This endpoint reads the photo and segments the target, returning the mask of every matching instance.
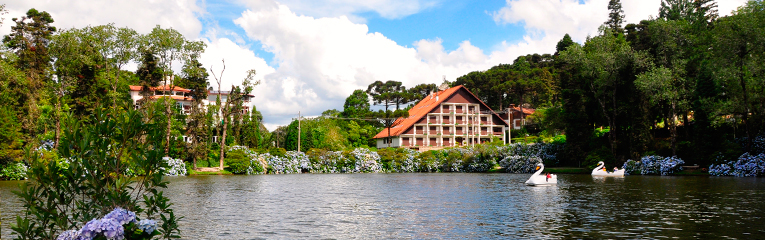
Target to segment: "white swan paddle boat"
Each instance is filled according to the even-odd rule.
[[[618,169],[613,172],[607,172],[604,166],[604,162],[600,161],[595,169],[592,170],[592,176],[596,176],[617,177],[624,177],[625,169]]]
[[[549,174],[550,178],[549,177],[548,179],[546,175],[540,175],[544,169],[544,165],[542,163],[538,163],[536,166],[536,171],[525,183],[526,185],[535,186],[556,185],[557,183],[557,175],[553,174]]]

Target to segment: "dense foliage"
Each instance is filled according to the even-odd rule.
[[[670,175],[677,172],[682,171],[682,166],[685,162],[681,159],[674,157],[648,156],[644,156],[638,161],[629,160],[625,162],[623,166],[621,167],[625,169],[625,174],[656,175]]]
[[[748,177],[765,176],[765,153],[761,153],[757,155],[750,155],[748,152],[739,157],[737,161],[729,161],[711,165],[709,169],[709,174],[716,176],[727,176]]]
[[[487,172],[499,166],[512,173],[526,173],[531,172],[536,164],[542,162],[555,163],[557,154],[564,148],[561,143],[550,143],[520,144],[494,145],[490,144],[478,145],[461,148],[449,148],[428,151],[421,153],[410,149],[396,148],[387,148],[376,150],[365,148],[356,148],[352,150],[338,151],[331,151],[313,148],[307,152],[287,151],[283,153],[259,153],[242,146],[236,146],[228,154],[227,162],[232,172],[242,174],[261,174],[265,173],[276,174],[309,173],[369,173],[394,172],[398,173],[411,172]]]
[[[18,194],[26,208],[22,216],[18,216],[13,229],[20,239],[51,239],[65,231],[79,228],[92,219],[104,215],[116,207],[127,209],[148,219],[161,219],[159,230],[163,238],[174,238],[178,236],[177,221],[169,202],[160,189],[167,187],[167,182],[162,178],[166,174],[171,174],[177,167],[168,166],[168,160],[163,158],[162,140],[164,136],[164,128],[148,115],[130,108],[103,109],[97,108],[91,117],[80,120],[70,117],[65,119],[62,135],[56,157],[48,157],[35,151],[28,151],[26,157],[30,166],[28,174],[30,181],[21,184]],[[128,174],[130,168],[142,175],[136,178]]]

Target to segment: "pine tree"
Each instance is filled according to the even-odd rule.
[[[610,10],[609,16],[609,20],[605,22],[606,26],[612,29],[615,34],[623,34],[625,29],[621,28],[625,17],[620,0],[610,0],[608,6],[609,12]]]

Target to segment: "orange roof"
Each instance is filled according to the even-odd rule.
[[[490,108],[466,88],[462,84],[445,90],[434,93],[436,95],[430,95],[421,100],[420,102],[409,110],[409,118],[398,118],[393,124],[390,130],[390,136],[398,136],[400,135],[429,113],[435,108],[445,101],[459,90],[464,89],[479,101],[482,106],[490,110],[495,116],[499,118],[507,125],[507,123]],[[384,128],[381,132],[374,136],[374,138],[383,138],[388,137],[388,128]]]
[[[154,87],[149,88],[151,89],[149,90],[156,91],[170,90],[169,86],[165,85],[162,86]],[[183,88],[177,87],[178,86],[173,86],[172,90],[174,91],[181,92],[191,92],[191,90]],[[131,85],[129,86],[131,91],[140,91],[142,88],[142,86],[139,86]]]
[[[526,115],[530,115],[535,113],[535,109],[529,108],[523,108],[523,113]],[[514,111],[520,112],[520,107],[511,107],[510,109]]]

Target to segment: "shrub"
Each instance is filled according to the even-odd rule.
[[[682,159],[675,157],[648,156],[647,156],[641,157],[641,161],[637,162],[630,160],[624,163],[623,167],[626,174],[632,174],[653,175],[669,175],[677,172],[682,171],[681,165],[685,163]]]
[[[513,156],[509,156],[503,159],[499,163],[499,165],[504,168],[506,172],[513,173],[533,173],[535,168],[538,163],[542,163],[542,159],[538,157],[524,156],[520,156],[517,155]]]
[[[23,180],[27,179],[28,167],[24,163],[20,162],[14,163],[9,163],[4,166],[0,166],[0,179],[13,180]]]
[[[247,170],[251,167],[251,163],[250,159],[243,149],[236,149],[232,151],[229,151],[226,155],[225,162],[229,167],[231,172],[237,174],[243,174],[247,173]]]
[[[168,157],[163,157],[162,160],[167,164],[168,168],[161,167],[160,169],[162,170],[165,176],[183,176],[187,175],[187,170],[186,165],[184,161],[180,159],[175,159]]]
[[[58,155],[70,163],[66,167],[58,161],[38,161],[40,155],[32,151],[26,153],[26,157],[31,165],[28,174],[30,181],[21,184],[20,189],[17,193],[25,209],[12,228],[20,239],[53,239],[63,232],[72,229],[79,229],[85,223],[108,213],[116,207],[121,207],[147,219],[161,219],[158,230],[163,238],[177,238],[179,233],[177,221],[169,202],[160,189],[167,187],[168,182],[164,180],[162,168],[168,169],[167,162],[162,160],[164,145],[163,125],[144,121],[151,118],[147,114],[161,114],[151,112],[145,113],[139,112],[128,106],[118,108],[96,109],[89,119],[78,120],[71,117],[65,118],[58,151]],[[135,166],[135,172],[145,172],[145,177],[137,178],[126,175],[129,166]]]
[[[752,177],[765,175],[765,154],[761,153],[755,156],[751,155],[747,153],[742,154],[737,161],[732,161],[715,165],[711,165],[709,173],[715,176],[731,176],[729,175],[740,177]]]
[[[57,237],[57,240],[103,239],[122,239],[139,240],[150,239],[161,233],[157,229],[157,221],[148,219],[140,220],[136,217],[136,213],[118,207],[102,218],[90,220],[79,230],[69,230],[62,233]]]
[[[286,156],[285,155],[287,151],[283,148],[270,148],[268,152],[271,156],[280,157]]]

